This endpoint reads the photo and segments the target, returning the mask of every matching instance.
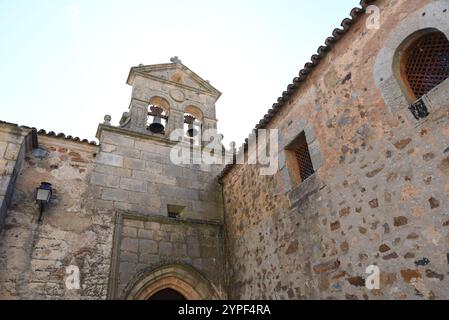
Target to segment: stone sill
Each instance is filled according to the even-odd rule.
[[[201,225],[209,225],[213,226],[222,227],[223,223],[219,221],[215,220],[211,220],[189,219],[175,219],[164,216],[150,215],[144,215],[134,212],[118,210],[118,214],[124,218],[141,221],[148,222],[158,222],[164,224],[169,224],[176,225],[180,224]]]
[[[325,184],[321,181],[316,173],[301,183],[296,187],[287,193],[287,195],[290,201],[291,208],[297,207],[299,203],[312,195],[316,193],[325,187]]]

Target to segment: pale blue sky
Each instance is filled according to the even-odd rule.
[[[131,91],[126,81],[130,67],[140,64],[155,64],[169,62],[170,57],[178,55],[183,63],[224,93],[216,105],[220,131],[225,135],[227,141],[234,140],[240,145],[245,138],[316,50],[349,13],[351,8],[358,5],[359,0],[208,0],[162,0],[0,0],[0,120],[31,126],[93,140],[98,126],[105,114],[111,114],[116,125],[122,114],[128,108]]]

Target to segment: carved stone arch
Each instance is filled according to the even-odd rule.
[[[149,92],[148,97],[148,104],[150,105],[157,102],[162,102],[161,108],[162,107],[168,116],[169,114],[170,116],[170,111],[175,108],[175,104],[177,103],[173,101],[170,96],[165,93],[161,91],[157,91],[153,90]],[[157,100],[162,100],[160,101]]]
[[[188,300],[211,300],[220,299],[220,296],[211,283],[196,269],[188,265],[167,265],[154,268],[149,268],[139,272],[129,284],[125,290],[125,300],[148,300],[157,293],[165,289],[170,289],[174,290],[183,296]]]
[[[184,113],[188,113],[194,116],[195,116],[196,119],[202,122],[204,118],[204,115],[201,109],[191,104],[184,108]]]
[[[189,101],[191,100],[183,102],[180,107],[183,112],[186,112],[186,109],[190,108],[194,108],[198,109],[201,113],[202,114],[202,118],[209,117],[210,117],[210,113],[207,107],[207,106],[195,101]]]
[[[163,109],[166,115],[169,116],[170,112],[170,105],[168,101],[164,98],[159,96],[153,96],[149,101],[149,105],[155,105]]]
[[[377,86],[380,90],[382,94],[387,106],[392,113],[406,113],[406,117],[413,118],[408,108],[412,102],[408,93],[402,82],[403,80],[398,70],[400,69],[398,65],[401,49],[405,47],[415,37],[431,31],[441,31],[449,40],[449,26],[448,22],[449,16],[449,0],[436,0],[424,6],[400,22],[396,27],[391,30],[383,48],[379,52],[377,56],[374,68],[374,79]],[[429,95],[435,94],[440,95],[446,90],[432,90]],[[449,87],[449,78],[437,87]],[[428,99],[437,101],[441,100],[441,97],[437,96]]]

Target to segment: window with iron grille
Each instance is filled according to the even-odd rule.
[[[407,81],[408,86],[415,99],[419,99],[441,83],[449,77],[449,41],[443,33],[439,32],[432,32],[421,36],[410,44],[406,50],[401,63],[402,73]]]
[[[302,182],[312,176],[315,172],[311,158],[305,134],[303,131],[287,148],[288,154],[288,162],[293,175],[297,178],[298,182]]]
[[[168,217],[174,219],[180,219],[185,208],[184,206],[174,205],[169,204],[168,206],[167,204]]]

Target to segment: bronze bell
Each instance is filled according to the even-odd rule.
[[[162,117],[163,109],[160,108],[152,105],[150,114],[149,115],[153,116],[153,123],[147,128],[153,133],[160,134],[164,132],[165,128],[162,124]]]
[[[191,138],[195,137],[198,133],[198,131],[195,127],[194,122],[195,122],[195,118],[193,116],[189,115],[185,116],[185,123],[189,124],[188,125],[187,135]]]
[[[157,116],[154,116],[153,123],[149,126],[149,130],[154,133],[158,134],[163,133],[165,129],[164,125],[162,125],[161,117]]]

